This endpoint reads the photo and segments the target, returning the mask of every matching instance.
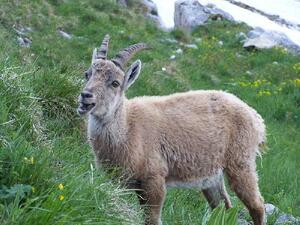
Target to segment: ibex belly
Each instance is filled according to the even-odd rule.
[[[210,176],[207,176],[193,179],[189,180],[182,180],[171,178],[167,178],[166,185],[167,183],[167,188],[196,188],[199,190],[201,190],[206,189],[215,185],[223,181],[223,171],[220,169],[214,174]]]

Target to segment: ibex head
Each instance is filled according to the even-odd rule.
[[[137,60],[125,71],[126,64],[136,52],[142,49],[147,49],[148,47],[146,44],[142,43],[132,45],[119,52],[113,59],[109,60],[107,58],[109,35],[106,34],[99,49],[95,48],[93,52],[91,67],[85,72],[85,75],[87,82],[79,97],[79,106],[77,110],[80,115],[90,113],[96,116],[101,117],[113,113],[114,109],[118,106],[122,99],[126,90],[132,85],[139,75],[141,67],[141,61]]]

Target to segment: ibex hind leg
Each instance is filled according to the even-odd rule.
[[[216,183],[212,186],[203,190],[202,191],[211,208],[213,209],[217,207],[222,201],[225,203],[225,206],[227,209],[232,207],[230,199],[228,193],[227,193],[223,178]]]
[[[240,169],[228,169],[226,172],[228,176],[228,180],[230,185],[239,198],[245,205],[248,209],[251,216],[254,222],[254,225],[265,225],[265,219],[264,204],[263,200],[259,191],[256,172],[254,168],[250,166],[248,167],[244,167],[244,169],[238,168]]]

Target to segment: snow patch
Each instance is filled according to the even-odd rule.
[[[279,24],[271,20],[266,17],[242,8],[231,3],[225,0],[199,0],[200,4],[206,5],[210,3],[215,5],[219,8],[232,15],[235,20],[243,22],[247,24],[252,27],[259,27],[265,30],[270,31],[276,31],[280,33],[283,33],[288,36],[288,38],[296,44],[300,46],[300,31],[296,29],[287,27]],[[300,1],[292,0],[263,0],[265,1],[257,0],[237,0],[270,14],[278,15],[282,18],[286,20],[296,24],[300,24],[300,18],[299,14],[300,10]],[[174,26],[174,4],[176,0],[153,0],[157,5],[158,9],[158,13],[166,27],[171,28]]]

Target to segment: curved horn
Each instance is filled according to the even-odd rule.
[[[107,54],[109,39],[111,37],[107,34],[106,34],[99,49],[95,49],[93,53],[93,60],[98,59],[105,59],[107,58]]]
[[[143,49],[149,49],[149,47],[147,44],[143,43],[137,43],[139,44],[135,44],[128,47],[119,52],[111,61],[121,68],[123,70],[126,63],[132,58],[135,53]]]

